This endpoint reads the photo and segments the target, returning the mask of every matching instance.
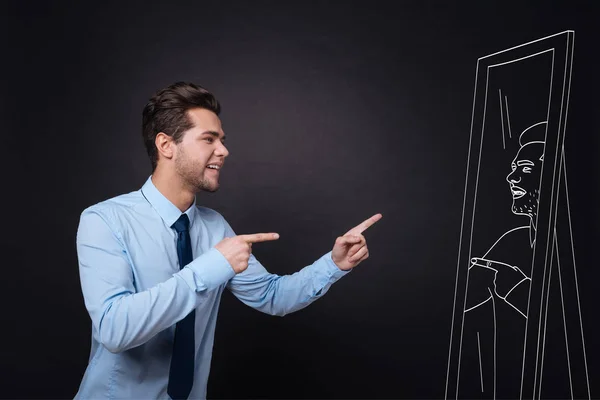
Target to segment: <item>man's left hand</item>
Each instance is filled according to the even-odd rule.
[[[367,248],[366,240],[362,233],[380,219],[382,218],[382,214],[376,214],[348,231],[346,234],[337,238],[332,251],[332,258],[336,265],[342,270],[350,270],[369,257],[368,246]]]

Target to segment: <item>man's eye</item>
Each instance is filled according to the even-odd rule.
[[[215,138],[210,137],[206,137],[205,140],[209,143],[213,143],[214,139]]]
[[[523,167],[523,170],[521,170],[525,173],[531,173],[531,168],[529,167]]]

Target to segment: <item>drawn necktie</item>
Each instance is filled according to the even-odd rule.
[[[177,323],[176,326],[167,392],[172,399],[187,399],[193,384],[195,349],[194,343],[195,309],[191,313]],[[189,217],[184,213],[180,217],[172,226],[176,231],[178,235],[177,242],[177,250],[180,269],[192,261],[192,253],[191,242],[189,232]]]

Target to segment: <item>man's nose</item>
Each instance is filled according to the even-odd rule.
[[[519,183],[521,179],[520,180],[520,176],[517,177],[516,175],[517,170],[515,170],[508,174],[508,175],[506,178],[507,182],[514,184]]]
[[[221,156],[226,157],[229,155],[229,152],[225,145],[221,142],[220,142],[215,152],[219,155],[223,155]]]

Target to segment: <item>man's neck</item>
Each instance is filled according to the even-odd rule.
[[[187,188],[182,183],[180,178],[173,173],[169,173],[168,171],[162,170],[157,167],[157,168],[151,176],[152,182],[159,192],[164,196],[180,210],[184,212],[193,204],[195,197],[195,193]]]

